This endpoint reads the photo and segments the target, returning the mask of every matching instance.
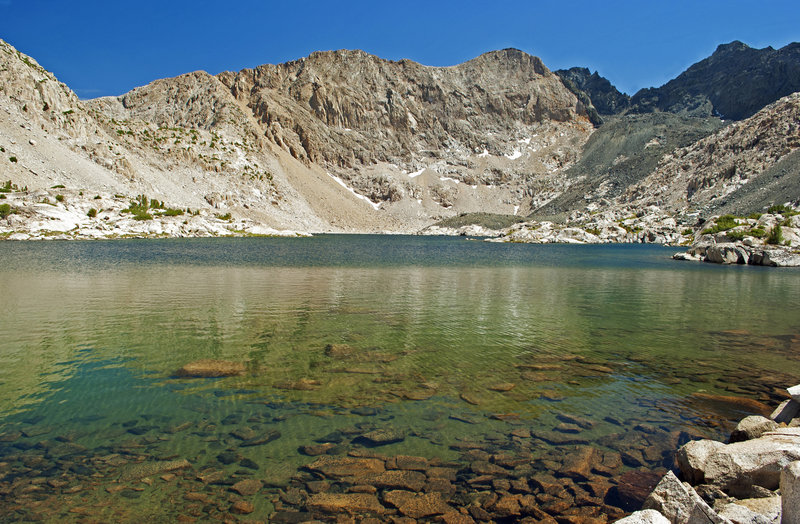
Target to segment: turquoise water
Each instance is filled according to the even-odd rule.
[[[406,454],[459,461],[459,442],[495,442],[516,429],[529,429],[544,454],[577,442],[615,450],[610,437],[644,424],[661,428],[664,454],[627,467],[669,467],[667,444],[674,432],[722,438],[739,417],[780,401],[780,389],[798,382],[800,345],[800,270],[719,266],[671,261],[672,249],[655,246],[547,246],[487,243],[460,238],[324,236],[296,239],[194,239],[1,243],[0,259],[0,518],[7,520],[78,520],[88,504],[100,520],[172,519],[181,509],[170,501],[195,487],[186,478],[114,490],[131,466],[155,460],[189,460],[195,473],[214,466],[235,479],[249,473],[280,485],[313,459],[297,450],[338,431],[347,435],[388,427],[401,431],[405,439],[375,449],[386,455]],[[248,372],[241,376],[215,379],[178,379],[174,372],[190,361],[210,358],[245,363]],[[235,428],[280,432],[280,437],[262,445],[240,447]],[[579,436],[557,429],[560,413],[593,421]],[[259,469],[219,463],[218,454],[233,447]],[[270,497],[256,496],[254,517],[265,518],[274,509]],[[342,357],[325,354],[329,343],[347,348]],[[341,453],[353,443],[346,438]]]

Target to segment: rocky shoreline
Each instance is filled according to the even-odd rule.
[[[681,447],[676,454],[677,467],[683,482],[671,471],[666,474],[644,502],[644,509],[616,522],[624,524],[680,524],[689,523],[730,524],[791,524],[800,522],[800,385],[787,389],[791,398],[783,402],[768,418],[756,415],[745,417],[731,434],[728,443],[711,440],[694,440]]]
[[[746,218],[729,215],[715,216],[687,227],[685,223],[652,207],[637,213],[626,210],[591,211],[586,213],[574,213],[564,222],[526,220],[501,230],[490,229],[476,223],[455,228],[433,225],[416,232],[421,235],[461,236],[480,237],[489,242],[503,242],[549,244],[649,243],[689,247],[687,251],[673,255],[676,260],[702,261],[721,264],[742,264],[783,267],[800,266],[800,212],[789,206],[781,205],[764,214],[759,213]],[[251,218],[234,217],[231,213],[220,214],[208,209],[172,208],[157,200],[149,200],[143,195],[132,197],[118,194],[96,193],[60,187],[34,191],[18,188],[9,182],[0,189],[0,240],[40,240],[244,236],[311,236],[308,232],[274,229]]]
[[[117,194],[99,193],[63,188],[55,188],[34,191],[20,190],[7,184],[6,191],[0,191],[0,240],[77,240],[131,238],[147,238],[277,236],[288,237],[311,236],[304,232],[273,229],[253,220],[244,218],[236,219],[229,214],[213,214],[207,209],[172,208],[157,200],[150,200],[143,196],[131,197]]]

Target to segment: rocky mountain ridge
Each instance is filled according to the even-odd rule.
[[[124,200],[145,196],[208,221],[200,228],[136,227],[99,212],[101,218],[134,234],[241,234],[282,229],[321,232],[416,232],[447,217],[505,215],[518,221],[529,212],[539,222],[553,222],[553,231],[573,226],[585,229],[568,240],[683,242],[689,213],[740,212],[737,207],[759,208],[798,199],[796,98],[788,97],[739,125],[674,105],[643,112],[643,96],[628,98],[596,73],[580,67],[553,73],[537,58],[513,49],[491,52],[454,67],[427,67],[408,60],[388,61],[360,51],[326,51],[292,62],[212,75],[200,71],[157,81],[121,96],[82,101],[31,58],[0,41],[0,145],[5,151],[0,178],[41,193],[11,191],[5,202],[17,218],[0,221],[0,235],[47,237],[47,225],[56,219],[36,215],[31,206],[54,198],[49,188],[65,186],[73,209],[91,209],[88,194],[108,198],[111,214],[122,212]],[[767,71],[777,63],[791,74],[794,47],[756,51],[734,42],[666,85],[718,86],[728,59],[756,55],[756,63],[747,71]],[[96,216],[69,231],[56,228],[58,237],[113,236]],[[599,236],[590,231],[604,231],[600,214],[618,229]],[[753,74],[752,90],[773,74]],[[217,216],[231,217],[224,225],[216,224]],[[68,211],[63,200],[48,203]],[[698,71],[710,75],[703,85]],[[557,236],[536,234],[528,240]],[[788,72],[784,86],[794,84]]]

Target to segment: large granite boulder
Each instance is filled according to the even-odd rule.
[[[745,499],[754,493],[754,486],[774,490],[779,487],[781,471],[790,463],[800,459],[800,428],[785,428],[765,433],[759,438],[725,445],[713,444],[698,444],[706,441],[690,442],[679,450],[678,463],[687,479],[694,483],[703,482],[714,485],[730,495]]]
[[[731,434],[730,439],[731,443],[754,439],[759,437],[766,432],[777,430],[780,426],[774,421],[762,416],[754,415],[742,419]]]
[[[685,479],[694,485],[701,484],[705,481],[705,465],[709,456],[726,445],[721,442],[710,440],[695,440],[686,444],[678,450],[676,457],[679,468]]]
[[[728,520],[721,517],[689,486],[681,483],[675,475],[670,471],[662,479],[644,503],[643,509],[653,509],[658,511],[673,524],[732,524]]]
[[[800,462],[795,461],[788,465],[782,472],[780,481],[782,518],[782,522],[787,523],[800,522]]]
[[[671,524],[669,520],[656,510],[649,509],[635,512],[627,517],[616,521],[615,524]]]

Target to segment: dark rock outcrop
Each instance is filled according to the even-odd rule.
[[[642,113],[661,111],[704,117],[719,116],[726,119],[741,120],[751,116],[764,107],[780,98],[800,90],[800,43],[793,43],[777,50],[772,48],[754,49],[739,41],[720,45],[711,56],[693,65],[679,76],[661,87],[641,90],[631,98],[632,111]]]

